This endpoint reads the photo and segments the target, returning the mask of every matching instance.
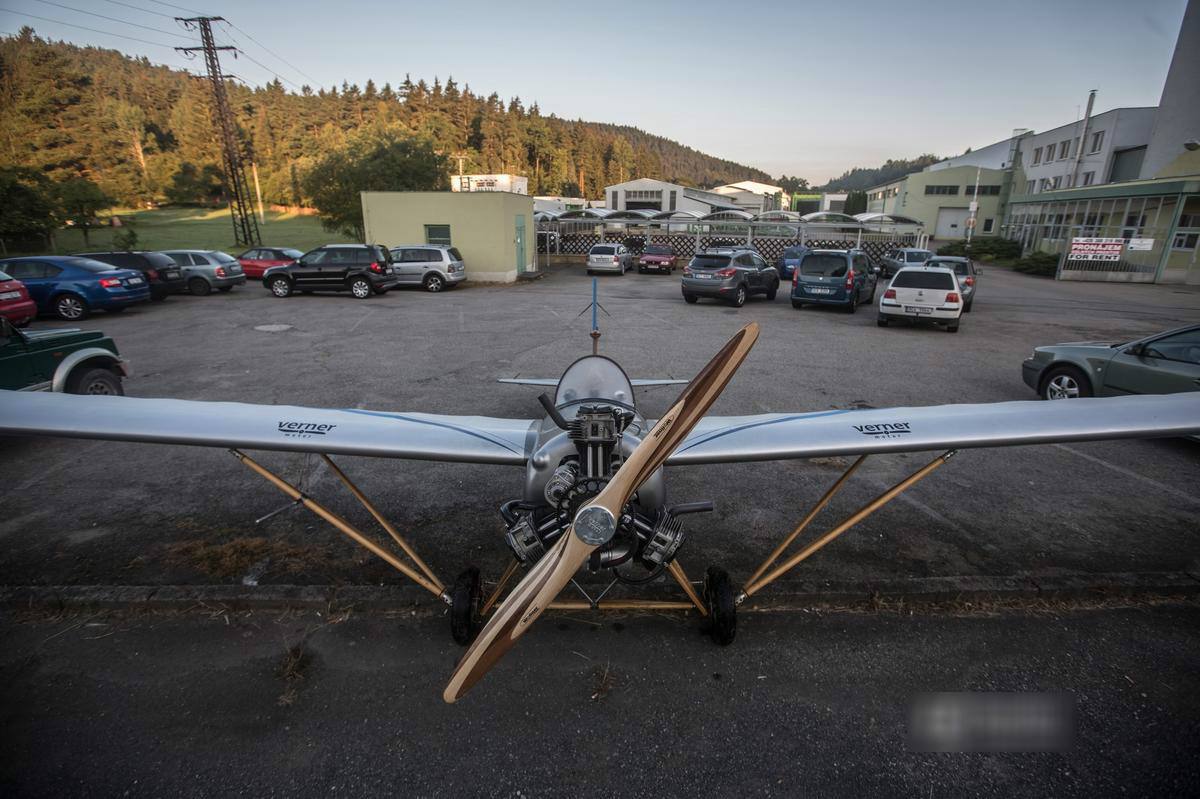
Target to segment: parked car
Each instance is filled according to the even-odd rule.
[[[249,250],[236,257],[247,279],[261,279],[265,273],[267,269],[278,266],[284,266],[293,262],[304,255],[301,251],[292,248],[258,247]]]
[[[963,307],[962,294],[954,270],[942,267],[915,266],[899,269],[880,298],[877,323],[881,327],[887,327],[890,321],[905,320],[913,322],[928,321],[944,325],[950,333],[958,332]]]
[[[16,327],[25,327],[37,316],[37,307],[24,285],[4,272],[0,270],[0,318],[6,319]]]
[[[812,250],[808,247],[803,245],[798,245],[786,248],[777,263],[777,268],[780,274],[781,280],[788,281],[792,280],[795,267],[806,254]]]
[[[680,290],[686,302],[693,304],[701,297],[724,300],[737,307],[742,306],[751,294],[764,294],[769,301],[774,299],[780,284],[778,271],[755,251],[747,248],[709,248],[692,258],[683,271]]]
[[[291,264],[271,268],[264,273],[263,284],[278,298],[288,297],[295,291],[306,293],[317,291],[348,291],[357,299],[366,299],[375,294],[382,294],[400,283],[394,273],[390,252],[381,245],[347,244],[332,244],[320,247],[304,254]]]
[[[638,260],[638,273],[645,273],[652,270],[672,274],[676,266],[676,255],[671,245],[647,244],[643,249],[642,254]]]
[[[0,389],[15,390],[47,390],[80,394],[98,394],[123,395],[122,378],[133,373],[128,362],[121,358],[114,341],[100,331],[84,331],[76,329],[25,332],[17,329],[4,318],[0,318]]]
[[[871,266],[865,252],[856,249],[842,250],[821,249],[808,251],[793,269],[792,279],[791,300],[793,308],[800,309],[806,304],[827,304],[843,306],[850,313],[854,313],[859,303],[871,303],[876,290],[878,267]]]
[[[910,248],[899,248],[885,252],[880,262],[881,273],[885,277],[890,277],[903,268],[922,264],[933,256],[932,252],[926,249]]]
[[[628,249],[622,244],[598,244],[591,247],[587,257],[587,274],[591,275],[597,272],[615,272],[623,276],[632,266],[632,256]]]
[[[85,318],[94,310],[120,312],[130,305],[149,300],[151,295],[144,275],[136,270],[116,268],[106,263],[85,258],[70,256],[37,256],[0,260],[0,270],[14,279],[21,281],[37,306],[39,313],[52,314],[69,321],[78,321]]]
[[[1022,379],[1043,398],[1049,400],[1132,394],[1161,394],[1200,390],[1200,325],[1190,325],[1124,343],[1094,342],[1068,343],[1037,347],[1022,365]]]
[[[240,264],[233,256],[221,251],[203,250],[162,251],[182,268],[189,292],[196,296],[206,296],[215,288],[223,292],[228,292],[235,286],[245,284],[246,277]]]
[[[75,253],[77,256],[103,262],[119,268],[136,270],[142,273],[149,286],[151,299],[155,301],[163,301],[168,295],[187,292],[187,284],[181,268],[170,257],[157,252],[136,251],[132,252],[115,251],[109,252]]]
[[[394,272],[401,285],[420,285],[428,291],[436,293],[463,282],[467,277],[465,264],[459,251],[452,246],[438,245],[400,245],[390,249]]]
[[[976,291],[979,271],[974,262],[965,257],[935,256],[925,263],[926,266],[936,266],[950,268],[955,271],[962,293],[964,305],[963,309],[964,313],[971,312]]]

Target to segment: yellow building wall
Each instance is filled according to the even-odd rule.
[[[425,225],[449,225],[451,244],[459,250],[466,265],[468,281],[493,282],[514,282],[519,273],[536,270],[536,241],[532,196],[501,192],[361,192],[366,240],[389,247],[427,244]],[[522,220],[524,229],[523,256],[518,256],[518,229]]]

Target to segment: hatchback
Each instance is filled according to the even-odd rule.
[[[877,322],[880,327],[887,327],[889,322],[902,319],[914,322],[927,321],[943,324],[950,333],[958,332],[963,306],[961,292],[954,270],[940,267],[917,266],[904,268],[898,271],[881,297]]]
[[[118,313],[130,305],[151,299],[145,276],[135,270],[115,268],[108,264],[86,258],[69,256],[40,256],[26,258],[17,258],[0,261],[0,270],[23,283],[41,313],[52,314],[69,321],[78,321],[87,317],[91,311],[99,309]]]
[[[247,251],[236,257],[248,279],[260,279],[269,268],[286,265],[291,263],[303,256],[302,252],[293,248],[259,247]]]
[[[394,272],[401,285],[419,285],[428,291],[435,293],[457,285],[466,279],[466,268],[461,254],[457,248],[444,245],[402,245],[391,248]]]
[[[587,274],[591,275],[597,272],[614,272],[623,276],[632,266],[632,256],[628,249],[622,244],[596,244],[590,250],[587,257]]]
[[[25,327],[33,320],[37,313],[37,307],[23,284],[0,270],[0,316],[6,319],[16,327]]]
[[[107,252],[76,253],[77,256],[103,262],[122,269],[132,269],[141,272],[149,287],[151,299],[162,302],[168,295],[187,291],[187,285],[182,270],[170,257],[158,252],[132,251],[111,251]]]
[[[229,292],[234,286],[246,283],[246,277],[238,260],[225,252],[205,250],[162,251],[177,263],[183,271],[190,293],[196,296],[206,296],[215,288],[222,292]]]
[[[844,307],[850,313],[854,313],[860,303],[870,303],[875,295],[878,269],[870,265],[866,255],[860,250],[813,250],[806,253],[793,270],[791,297],[792,306],[798,309],[807,304],[826,304]]]
[[[652,270],[669,274],[673,273],[676,263],[676,255],[671,245],[655,244],[646,244],[638,261],[638,273],[645,273]]]

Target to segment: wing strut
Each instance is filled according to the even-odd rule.
[[[957,450],[948,450],[923,467],[889,489],[784,562],[763,576],[777,561],[787,548],[809,524],[866,459],[867,455],[860,456],[826,492],[799,524],[762,563],[748,580],[735,601],[738,606],[752,595],[776,580],[913,485],[922,480],[956,454]]]
[[[389,534],[396,543],[416,564],[416,569],[404,562],[393,553],[371,540],[348,522],[239,450],[231,449],[231,453],[244,465],[261,476],[289,497],[332,525],[342,533],[395,568],[415,583],[448,604],[453,603],[444,585],[411,546],[387,520],[340,468],[325,453],[321,456],[351,492]]]

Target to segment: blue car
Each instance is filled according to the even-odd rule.
[[[802,245],[798,245],[786,248],[777,262],[777,267],[782,281],[791,281],[795,267],[805,255],[812,251],[809,247]]]
[[[52,314],[67,321],[78,321],[86,318],[95,309],[118,312],[133,304],[150,300],[150,289],[143,274],[135,270],[116,268],[108,264],[85,258],[70,256],[36,256],[0,260],[0,270],[23,283],[42,314]]]
[[[811,250],[802,257],[793,271],[791,301],[794,308],[800,309],[806,304],[826,304],[842,306],[853,314],[860,303],[871,303],[875,293],[879,269],[871,265],[864,251],[854,249],[841,250]]]

